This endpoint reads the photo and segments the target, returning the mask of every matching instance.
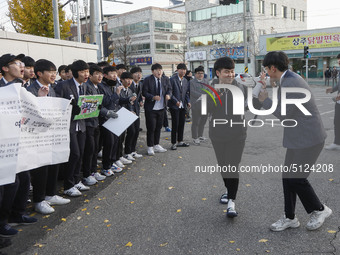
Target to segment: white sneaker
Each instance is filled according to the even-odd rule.
[[[232,218],[236,217],[237,215],[237,213],[235,209],[235,204],[233,200],[231,199],[229,199],[228,202],[227,213],[227,217]]]
[[[282,231],[288,228],[296,228],[300,226],[300,223],[296,217],[293,220],[285,217],[284,215],[283,217],[276,222],[271,225],[270,228],[273,231]]]
[[[82,194],[77,188],[73,187],[69,189],[64,191],[64,194],[70,196],[70,197],[74,197],[81,196]]]
[[[102,170],[101,173],[107,177],[114,175],[114,173],[110,170],[112,169],[107,169],[109,170]]]
[[[115,163],[118,167],[123,168],[126,166],[119,160],[118,159]]]
[[[135,161],[135,159],[131,154],[127,154],[126,156],[125,154],[125,159],[132,161]]]
[[[162,153],[167,151],[167,150],[158,144],[159,145],[155,145],[154,148],[154,152],[158,152]]]
[[[325,146],[325,149],[328,150],[340,150],[340,145],[338,145],[333,143],[327,146]]]
[[[221,195],[223,196],[220,197],[220,203],[223,204],[228,204],[228,195],[229,194],[225,193]]]
[[[151,155],[155,155],[154,148],[152,147],[148,147],[147,153],[149,154],[147,155],[153,156]]]
[[[132,161],[127,159],[123,157],[120,157],[119,161],[121,161],[121,163],[127,165],[127,164],[131,164],[132,162]]]
[[[55,196],[46,196],[45,198],[45,202],[46,200],[49,204],[50,205],[64,205],[70,203],[71,200],[69,199],[67,199],[57,195],[53,195]]]
[[[323,224],[326,218],[330,216],[332,214],[332,210],[328,207],[326,205],[322,205],[324,206],[324,210],[322,211],[313,211],[311,214],[310,219],[307,224],[306,228],[309,230],[315,230],[321,227]]]
[[[75,184],[75,186],[74,187],[78,189],[80,191],[87,191],[91,189],[87,186],[86,186],[80,181],[79,183]]]
[[[93,173],[92,172],[92,176],[98,181],[101,181],[106,179],[106,176],[101,174],[97,172]]]
[[[140,158],[144,156],[140,154],[137,153],[137,152],[133,152],[132,151],[131,156],[135,158]]]
[[[194,146],[195,145],[200,145],[200,141],[201,142],[199,138],[195,139],[193,139]]]
[[[84,184],[88,186],[91,186],[97,183],[98,181],[94,178],[96,177],[94,177],[90,175],[91,176],[87,176],[89,177],[83,179]]]
[[[111,171],[115,173],[118,173],[123,171],[123,169],[119,167],[115,164],[112,164],[112,166]]]
[[[35,203],[34,210],[39,213],[44,214],[50,214],[54,212],[55,212],[54,208],[51,207],[49,203],[44,200],[44,201],[37,203]]]
[[[197,138],[201,141],[199,142],[206,142],[208,139],[202,136],[202,137]]]

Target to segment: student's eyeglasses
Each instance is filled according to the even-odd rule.
[[[9,63],[9,65],[14,64],[18,66],[19,67],[25,67],[25,64],[23,62],[19,61],[15,61],[11,63]]]

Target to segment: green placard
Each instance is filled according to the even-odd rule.
[[[100,110],[99,108],[98,110],[98,106],[102,104],[103,96],[104,95],[87,95],[85,96],[80,96],[78,101],[78,105],[81,109],[81,110],[80,114],[75,116],[74,120],[86,119],[89,118],[98,117]]]

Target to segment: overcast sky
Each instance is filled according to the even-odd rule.
[[[307,0],[307,22],[308,29],[331,27],[340,26],[340,0]],[[165,7],[169,5],[169,0],[129,0],[134,3],[132,5],[128,4],[117,3],[105,1],[103,5],[104,14],[118,14],[149,6]],[[10,31],[14,31],[8,19],[5,14],[8,10],[7,9],[7,0],[0,0],[0,25],[5,26],[6,30]],[[71,13],[69,5],[65,9],[69,14]],[[62,0],[59,2],[64,3],[68,0]],[[80,0],[81,4],[85,1]],[[298,1],[304,1],[302,0],[295,0]]]

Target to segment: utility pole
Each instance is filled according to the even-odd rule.
[[[94,2],[98,0],[90,0],[90,43],[93,44],[96,42],[96,36],[95,29],[96,31],[95,24],[95,6],[94,8],[95,3]]]
[[[248,52],[247,35],[247,25],[246,21],[247,5],[247,0],[243,0],[243,31],[244,49],[244,72],[247,73],[248,73]]]
[[[94,14],[95,24],[95,28],[94,33],[96,36],[96,44],[98,45],[97,58],[98,62],[102,61],[102,38],[100,29],[101,19],[101,1],[99,0],[94,0],[94,8],[95,16]]]
[[[60,39],[60,34],[59,19],[58,2],[58,0],[52,0],[53,12],[54,28],[54,38],[56,39]]]
[[[80,17],[79,4],[79,0],[76,1],[77,18],[77,28],[78,42],[81,42],[81,28]]]

